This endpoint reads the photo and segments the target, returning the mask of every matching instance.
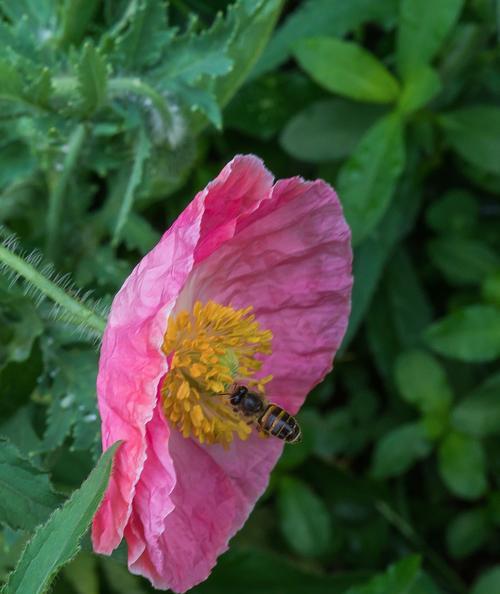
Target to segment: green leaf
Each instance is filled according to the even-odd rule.
[[[401,95],[399,99],[399,106],[403,113],[410,114],[425,106],[438,94],[442,87],[440,79],[436,71],[429,67],[423,66],[410,72],[408,77],[405,81]]]
[[[348,0],[308,0],[298,5],[297,9],[288,16],[271,40],[252,73],[252,79],[284,63],[290,57],[294,44],[303,38],[320,35],[330,35],[340,37],[355,29],[364,22],[375,21],[391,21],[397,8],[397,0]]]
[[[408,423],[403,424],[384,435],[382,439],[378,441],[375,449],[372,466],[372,475],[377,478],[384,478],[401,475],[405,472],[417,461],[424,458],[429,455],[432,449],[432,444],[427,438],[423,426],[419,423]]]
[[[493,594],[500,591],[500,564],[491,568],[484,572],[474,585],[471,594]]]
[[[335,160],[348,156],[355,148],[362,136],[381,113],[380,109],[374,106],[358,104],[340,99],[320,100],[312,103],[290,120],[282,132],[280,139],[280,144],[291,156],[304,161],[312,163]]]
[[[91,42],[87,42],[84,46],[77,70],[78,82],[83,109],[89,113],[100,108],[106,102],[107,96],[107,90],[108,68],[105,60]]]
[[[114,455],[119,443],[116,443],[103,454],[97,465],[79,489],[73,493],[69,500],[51,516],[44,526],[39,527],[23,552],[15,569],[2,590],[2,594],[41,594],[45,592],[58,570],[75,557],[80,548],[80,542],[88,527],[101,501],[108,483]]]
[[[97,571],[97,557],[91,554],[84,552],[80,552],[72,561],[63,568],[65,577],[77,594],[99,594],[99,579]],[[131,594],[129,591],[127,594]]]
[[[483,546],[489,534],[489,526],[488,517],[486,511],[482,509],[474,509],[460,514],[454,518],[447,528],[446,537],[447,547],[450,554],[453,558],[460,559],[471,555]]]
[[[167,7],[164,0],[140,0],[131,4],[127,11],[123,24],[125,31],[120,30],[117,36],[114,53],[119,61],[120,65],[128,70],[139,71],[155,65],[160,59],[163,53],[168,55],[170,42],[174,34],[174,29],[168,29],[167,14]]]
[[[397,181],[404,167],[405,153],[403,134],[403,122],[397,114],[392,114],[383,118],[370,128],[360,141],[350,159],[344,163],[339,173],[337,181],[339,193],[347,220],[351,227],[354,246],[364,239],[376,227],[389,205],[393,195]]]
[[[479,239],[475,239],[456,237],[443,237],[429,242],[428,247],[429,254],[434,264],[446,277],[450,282],[458,284],[473,284],[482,282],[488,276],[500,269],[500,257],[489,247],[487,243]]]
[[[467,235],[477,226],[479,213],[478,202],[470,193],[460,189],[454,190],[452,189],[439,199],[435,201],[427,208],[426,215],[426,219],[427,223],[433,230],[447,234],[460,235],[458,236]]]
[[[428,345],[437,352],[446,356],[468,362],[484,362],[491,361],[500,356],[500,309],[494,306],[477,304],[458,309],[428,328],[425,335]]]
[[[330,517],[323,501],[309,489],[307,485],[296,479],[287,477],[280,480],[278,506],[281,531],[290,548],[297,553],[309,557],[314,557],[325,553],[330,545],[332,534]]]
[[[0,100],[5,99],[11,100],[22,99],[23,95],[23,82],[21,77],[14,66],[5,60],[0,60]]]
[[[31,530],[46,519],[50,514],[62,501],[62,497],[58,495],[52,490],[47,474],[38,468],[26,458],[22,456],[16,447],[4,439],[0,439],[0,521],[5,523],[14,529]]]
[[[500,160],[498,156],[500,152],[500,108],[493,106],[480,106],[466,107],[440,116],[438,120],[443,129],[447,142],[462,158],[482,170],[500,175]]]
[[[446,414],[453,399],[453,395],[444,370],[437,360],[432,356],[420,350],[409,350],[399,356],[396,362],[395,374],[396,382],[400,393],[405,400],[419,409],[423,415],[429,414],[440,415]]]
[[[486,278],[482,284],[481,291],[481,295],[484,301],[490,304],[492,304],[500,308],[500,271],[494,273]]]
[[[320,85],[331,92],[337,93],[356,100],[380,103],[392,102],[397,99],[400,91],[398,82],[385,67],[371,54],[356,44],[328,37],[312,37],[298,42],[294,48],[294,54],[302,68]]]
[[[399,70],[406,79],[417,69],[430,63],[441,48],[443,43],[457,21],[465,0],[441,0],[437,4],[431,0],[402,0],[400,10],[400,23],[398,31],[396,56]]]
[[[457,432],[450,432],[440,445],[438,453],[439,470],[443,480],[452,493],[465,499],[473,500],[482,496],[487,489],[486,468],[485,454],[481,442],[473,438]]]
[[[345,594],[409,594],[412,592],[411,588],[415,585],[420,573],[420,557],[414,556],[407,557],[389,567],[385,573],[377,576],[372,579],[365,585],[348,589]]]
[[[452,413],[452,420],[454,427],[463,432],[476,437],[482,437],[495,434],[500,434],[500,375],[498,373],[488,378],[485,382],[462,400],[454,409]]]
[[[74,438],[73,449],[90,449],[96,441],[99,429],[99,423],[96,402],[97,353],[93,350],[75,349],[69,349],[48,355],[48,364],[56,371],[54,380],[50,391],[51,401],[47,415],[47,427],[43,441],[43,450],[56,449],[72,431]]]
[[[62,46],[77,45],[81,40],[84,35],[98,8],[99,4],[98,0],[65,0],[61,11],[60,20],[60,43]]]

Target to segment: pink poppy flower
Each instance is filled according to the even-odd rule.
[[[283,442],[275,437],[264,438],[230,407],[228,397],[222,395],[235,383],[251,385],[294,415],[311,389],[328,373],[347,327],[352,283],[350,233],[334,190],[321,180],[310,182],[297,177],[276,182],[256,156],[237,156],[198,194],[150,253],[138,264],[115,297],[102,344],[97,387],[104,450],[119,439],[124,441],[117,454],[110,484],[93,522],[92,537],[95,551],[108,555],[126,538],[130,571],[147,577],[155,587],[184,592],[207,577],[232,536],[241,528],[268,482],[271,471],[282,452]]]

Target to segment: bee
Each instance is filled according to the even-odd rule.
[[[234,410],[255,423],[260,431],[267,435],[271,435],[288,443],[298,443],[301,439],[301,431],[299,425],[294,417],[281,407],[275,404],[267,402],[263,396],[255,392],[251,392],[246,386],[242,385],[236,384],[228,395],[230,396],[230,403]]]

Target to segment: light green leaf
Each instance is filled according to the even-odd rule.
[[[355,245],[370,234],[379,222],[389,205],[398,179],[404,167],[405,153],[403,134],[403,122],[397,114],[391,114],[381,119],[364,135],[351,157],[342,167],[339,173],[337,183],[339,195],[343,205],[346,218],[351,227],[353,239]]]
[[[463,432],[476,437],[482,437],[495,434],[500,434],[500,374],[497,373],[489,378],[480,386],[462,400],[454,409],[452,415],[452,420],[454,427]]]
[[[410,72],[408,77],[405,81],[401,95],[399,99],[399,107],[403,113],[410,114],[426,105],[438,94],[442,87],[440,79],[436,71],[429,67],[423,66]]]
[[[312,103],[290,120],[282,132],[280,139],[280,143],[284,150],[294,157],[301,160],[314,163],[339,159],[347,156],[354,150],[362,136],[381,114],[381,110],[375,106],[359,104],[341,99],[320,100]]]
[[[484,362],[491,361],[500,356],[500,309],[494,306],[477,304],[465,307],[457,310],[430,326],[425,333],[427,344],[435,351],[446,356],[468,362]]]
[[[476,499],[482,496],[487,489],[486,468],[485,454],[481,442],[473,438],[457,432],[450,432],[440,445],[438,455],[439,469],[442,479],[450,490],[456,495],[465,499]]]
[[[438,120],[444,132],[447,142],[461,157],[481,170],[485,170],[500,176],[500,160],[498,156],[500,152],[500,108],[493,106],[479,106],[467,107],[442,115]]]
[[[1,59],[0,62],[0,100],[4,99],[11,100],[22,99],[23,93],[23,82],[21,77],[14,66],[5,60]]]
[[[447,529],[446,536],[447,547],[451,556],[457,559],[460,559],[470,555],[482,547],[488,537],[489,527],[488,517],[485,509],[474,509],[462,513],[455,517],[449,525]]]
[[[390,566],[385,573],[377,576],[370,580],[366,585],[356,586],[347,590],[344,594],[409,594],[413,591],[411,589],[416,583],[420,574],[420,558],[417,556],[409,556]]]
[[[271,70],[284,63],[290,56],[294,44],[303,38],[320,35],[330,35],[340,37],[355,29],[364,22],[375,21],[392,21],[397,8],[397,0],[348,0],[308,0],[298,5],[297,9],[290,14],[272,38],[259,61],[251,74],[253,79]]]
[[[98,109],[106,102],[107,94],[107,87],[108,71],[106,62],[104,58],[90,41],[84,45],[80,61],[77,70],[78,82],[83,110],[90,112]]]
[[[457,237],[444,237],[428,242],[428,248],[429,254],[434,264],[446,277],[450,282],[458,284],[470,284],[479,283],[487,277],[500,269],[500,257],[483,240]]]
[[[52,489],[47,474],[32,464],[28,459],[23,457],[15,446],[4,439],[0,439],[0,522],[4,522],[14,529],[32,530],[40,523],[47,519],[50,514],[62,501],[62,497],[56,494]]]
[[[400,22],[398,33],[396,54],[399,71],[407,78],[417,69],[430,63],[437,54],[446,38],[457,21],[465,0],[441,0],[437,2],[430,0],[402,0],[400,10]]]
[[[392,102],[396,100],[400,91],[398,82],[377,58],[356,44],[328,37],[312,37],[298,42],[294,48],[294,54],[302,68],[320,85],[331,92],[337,93],[356,100],[380,103]]]
[[[401,475],[410,468],[414,463],[430,454],[432,447],[431,442],[427,439],[425,431],[422,425],[418,423],[403,424],[387,433],[377,443],[374,454],[372,466],[372,473],[375,478],[383,478]]]
[[[473,589],[471,594],[495,594],[500,591],[500,564],[491,568],[484,572],[474,585]]]
[[[327,551],[331,541],[332,534],[330,517],[323,501],[309,489],[307,485],[296,479],[285,477],[280,482],[278,505],[281,531],[291,549],[297,553],[309,557],[320,555]]]
[[[424,414],[442,415],[446,414],[453,399],[453,395],[444,370],[437,360],[432,356],[420,350],[409,350],[399,356],[396,362],[395,373],[396,383],[402,397],[408,402],[414,405]]]
[[[104,453],[96,466],[82,485],[63,506],[56,511],[43,526],[39,527],[23,552],[17,565],[2,590],[2,594],[41,594],[45,592],[57,572],[76,555],[80,548],[80,541],[87,529],[101,501],[107,486],[112,467],[113,456],[120,443],[116,443]]]

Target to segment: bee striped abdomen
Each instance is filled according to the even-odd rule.
[[[258,424],[264,432],[289,443],[299,442],[301,435],[300,428],[295,418],[282,408],[274,404],[269,404],[263,414],[258,420]]]

